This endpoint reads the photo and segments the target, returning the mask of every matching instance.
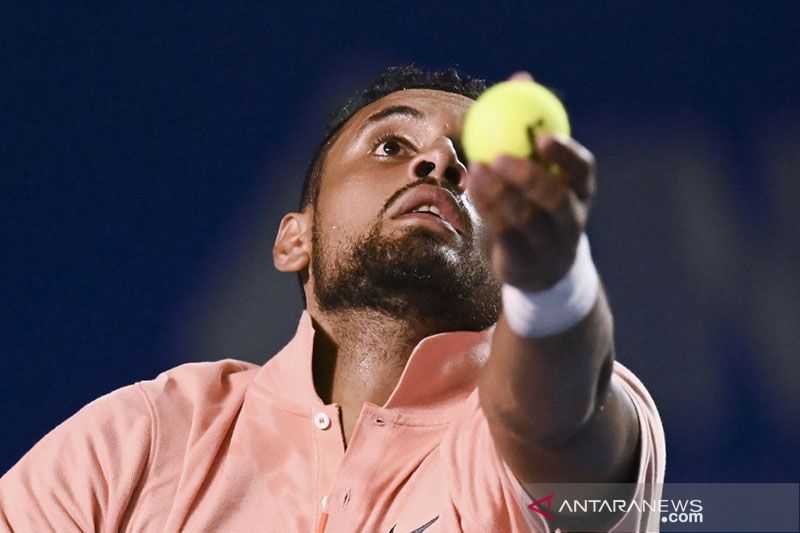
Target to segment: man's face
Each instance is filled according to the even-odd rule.
[[[314,296],[321,311],[371,309],[399,317],[420,319],[443,330],[481,330],[496,322],[500,308],[500,284],[493,276],[482,249],[483,227],[463,188],[466,169],[455,148],[470,99],[459,95],[435,90],[415,89],[395,92],[359,110],[344,127],[326,156],[319,194],[313,213],[311,272]],[[412,212],[432,205],[435,214]]]

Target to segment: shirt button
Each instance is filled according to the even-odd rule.
[[[318,412],[314,417],[314,423],[318,429],[322,430],[326,430],[330,427],[331,423],[330,417],[324,412]]]

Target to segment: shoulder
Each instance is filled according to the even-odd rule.
[[[161,422],[166,418],[163,414],[177,413],[183,410],[190,412],[199,407],[228,399],[235,401],[236,396],[241,396],[259,367],[251,363],[228,359],[216,362],[184,364],[161,373],[154,380],[142,381],[116,389],[91,401],[56,427],[32,448],[27,456],[47,453],[56,456],[66,453],[71,449],[81,450],[90,442],[104,442],[109,449],[115,451],[137,449],[146,456]],[[119,453],[110,453],[105,457],[114,457]]]
[[[117,436],[125,434],[136,437],[132,440],[142,441],[143,445],[149,444],[149,436],[152,431],[152,414],[143,391],[135,383],[114,390],[91,401],[57,426],[38,442],[28,454],[45,451],[56,453],[65,453],[71,444],[78,448],[90,442],[107,442],[110,447],[117,441]]]
[[[243,388],[254,378],[257,371],[260,367],[252,363],[233,359],[225,359],[221,361],[186,363],[165,371],[152,380],[142,381],[137,384],[142,388],[149,397],[154,398],[164,395],[171,396],[183,396],[189,398],[198,397],[206,397],[210,392],[219,394],[234,393]]]
[[[73,529],[76,523],[83,530],[116,529],[129,498],[156,472],[161,476],[172,476],[180,465],[171,464],[196,441],[213,432],[211,441],[218,442],[224,433],[224,427],[235,418],[248,385],[257,373],[258,365],[228,359],[216,362],[185,364],[163,372],[153,380],[138,382],[115,390],[90,402],[44,437],[8,472],[0,480],[0,525],[11,524],[19,531],[60,530]]]
[[[226,405],[237,409],[243,400],[246,390],[255,377],[260,367],[252,363],[231,359],[225,359],[220,361],[210,362],[186,363],[163,372],[154,379],[139,382],[135,385],[142,391],[159,425],[188,417],[196,419],[196,415],[200,413],[219,414],[220,410],[226,410]]]
[[[133,491],[143,475],[152,452],[155,427],[152,412],[142,391],[137,385],[130,385],[113,391],[90,402],[43,437],[0,479],[0,522],[18,531],[71,530],[78,526],[81,530],[92,531],[101,529],[107,520],[116,520],[115,505]]]

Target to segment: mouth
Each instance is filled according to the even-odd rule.
[[[392,219],[413,221],[415,223],[424,223],[446,228],[451,231],[460,235],[466,234],[467,223],[464,218],[456,200],[450,192],[442,188],[429,185],[420,185],[412,189],[406,194],[400,197],[390,215]]]

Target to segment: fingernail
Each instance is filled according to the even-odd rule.
[[[539,150],[545,150],[553,141],[553,136],[550,134],[542,134],[537,136],[536,141],[538,151]]]
[[[533,81],[533,76],[532,78],[531,74],[526,71],[518,71],[512,74],[511,78],[509,79],[514,80]]]

